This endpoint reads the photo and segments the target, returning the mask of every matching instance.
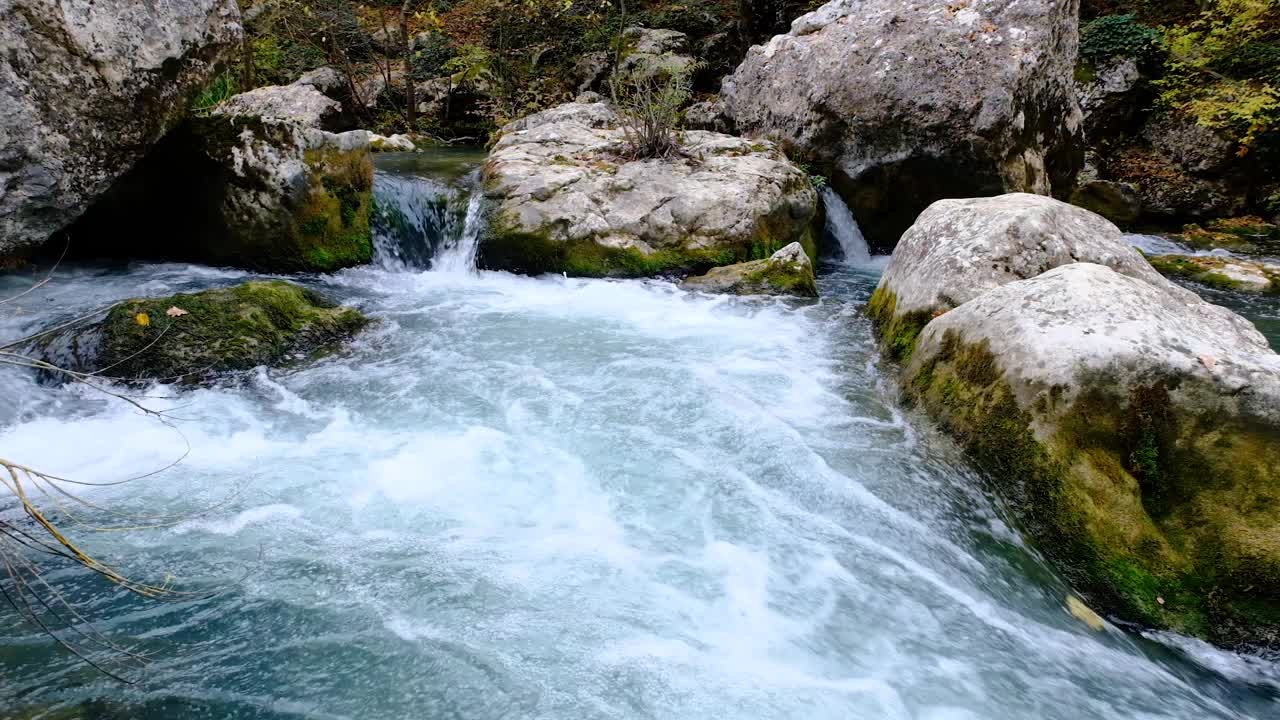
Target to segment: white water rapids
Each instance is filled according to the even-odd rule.
[[[381,321],[345,350],[308,365],[252,373],[241,381],[201,390],[149,389],[177,416],[191,456],[160,476],[86,493],[95,503],[125,512],[170,514],[205,507],[240,489],[226,508],[172,528],[77,537],[136,577],[225,590],[207,601],[158,605],[106,591],[98,578],[70,568],[50,575],[113,637],[133,640],[154,658],[136,686],[121,686],[77,663],[42,635],[0,614],[0,707],[21,713],[74,708],[93,718],[784,718],[998,719],[1056,718],[1265,718],[1280,715],[1277,666],[1175,638],[1149,639],[1114,628],[1096,634],[1065,612],[1066,589],[1000,520],[955,445],[899,406],[860,309],[875,281],[874,271],[840,268],[822,278],[820,303],[699,296],[658,281],[613,281],[425,271],[383,257],[384,263],[303,281]],[[0,372],[0,454],[66,477],[102,482],[162,467],[185,447],[177,432],[117,401],[74,389],[39,386],[23,372]],[[247,273],[177,265],[136,265],[126,268],[70,267],[0,325],[5,338],[113,299],[236,283]],[[0,296],[30,284],[30,277],[6,276]]]

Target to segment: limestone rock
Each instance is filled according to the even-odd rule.
[[[103,319],[87,327],[77,326],[43,338],[34,353],[66,369],[91,372],[110,367],[107,375],[129,381],[198,382],[210,380],[222,373],[279,363],[295,355],[315,353],[350,337],[369,322],[365,316],[353,308],[342,307],[309,290],[285,281],[249,282],[232,287],[166,297],[125,300],[112,308]]]
[[[1190,301],[1195,297],[1164,280],[1124,238],[1119,229],[1101,216],[1047,197],[1028,194],[1011,194],[1002,196],[963,200],[942,200],[931,205],[902,237],[880,282],[869,310],[884,329],[894,355],[909,355],[914,332],[936,314],[946,313],[1008,282],[1032,278],[1058,266],[1079,262],[1099,263]]]
[[[732,129],[732,121],[728,118],[723,105],[718,99],[708,99],[693,104],[685,109],[684,120],[684,126],[689,129],[705,130],[723,133],[730,133]]]
[[[328,97],[313,85],[296,83],[288,86],[266,86],[235,95],[219,104],[212,114],[231,117],[255,117],[268,120],[287,121],[308,128],[330,130],[337,129],[342,108],[339,102]]]
[[[622,155],[624,133],[613,110],[604,103],[582,104],[570,103],[518,120],[505,127],[482,172],[491,230],[480,246],[481,266],[529,273],[554,272],[593,276],[634,276],[703,271],[713,266],[767,257],[779,248],[799,240],[812,255],[817,196],[807,177],[770,144],[702,131],[684,132],[681,155],[663,159],[629,160]]]
[[[1096,607],[1130,621],[1196,635],[1227,647],[1280,647],[1280,511],[1272,500],[1280,491],[1280,358],[1253,327],[1228,310],[1170,293],[1156,284],[1091,263],[1073,263],[990,290],[927,323],[902,378],[904,393],[959,438],[1005,500],[1022,529]]]
[[[923,208],[940,197],[966,197],[1017,191],[1067,196],[1081,162],[1081,114],[1075,98],[1073,75],[1078,43],[1078,3],[1074,0],[978,0],[954,4],[921,0],[835,0],[794,21],[790,32],[752,49],[737,70],[723,81],[721,96],[740,133],[773,138],[789,151],[830,169],[833,186],[849,204],[874,247],[890,247]]]
[[[715,293],[728,293],[742,295],[779,295],[813,297],[818,295],[812,262],[799,243],[792,243],[765,259],[713,268],[705,275],[688,278],[680,284],[687,289]]]
[[[1084,81],[1077,81],[1076,90],[1083,116],[1085,132],[1091,142],[1115,135],[1128,127],[1140,109],[1141,95],[1139,89],[1142,75],[1137,58],[1116,56],[1091,69],[1090,77]]]
[[[36,247],[74,220],[183,117],[196,93],[213,78],[216,66],[238,46],[241,36],[239,11],[234,0],[173,0],[163,3],[111,2],[50,2],[46,0],[11,0],[0,4],[0,158],[0,258]]]
[[[692,67],[694,60],[688,53],[688,36],[678,31],[666,29],[652,29],[640,27],[629,27],[623,33],[624,45],[618,70],[623,73],[631,73],[644,76],[683,71]]]

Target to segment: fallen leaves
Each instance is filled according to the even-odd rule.
[[[146,313],[137,313],[134,318],[137,325],[144,327],[148,327],[150,324],[150,316]]]
[[[1217,363],[1216,358],[1211,355],[1203,354],[1199,356],[1200,362],[1209,370],[1213,370]]]
[[[166,311],[166,315],[170,317],[178,317],[190,314],[189,312],[176,306],[172,306]]]

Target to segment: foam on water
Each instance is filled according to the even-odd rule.
[[[82,536],[95,552],[150,580],[171,574],[188,587],[226,587],[208,601],[159,606],[102,591],[99,579],[71,569],[52,575],[110,633],[155,655],[140,685],[123,688],[85,669],[32,630],[0,617],[0,695],[6,707],[77,707],[94,698],[97,716],[259,718],[463,717],[468,718],[1223,718],[1264,717],[1279,710],[1272,663],[1204,649],[1184,639],[1092,633],[1064,610],[1065,587],[1002,523],[954,444],[899,407],[858,306],[875,286],[875,273],[852,268],[822,278],[822,302],[687,295],[668,282],[591,280],[363,267],[308,281],[310,285],[380,320],[348,348],[301,368],[253,371],[238,382],[201,390],[149,389],[182,419],[173,430],[121,403],[36,384],[22,372],[0,371],[0,385],[17,400],[0,421],[0,454],[85,481],[108,481],[155,469],[191,447],[181,466],[126,486],[85,488],[93,502],[124,512],[173,514],[228,503],[217,512],[154,531]],[[23,303],[32,313],[2,327],[9,336],[151,285],[164,292],[242,280],[244,273],[138,265],[123,271],[76,269]]]

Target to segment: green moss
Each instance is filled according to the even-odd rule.
[[[899,315],[897,311],[897,295],[882,286],[875,290],[867,305],[867,312],[876,329],[877,335],[887,356],[894,361],[903,362],[909,360],[914,350],[920,333],[932,318],[931,314],[925,311],[916,311]]]
[[[214,373],[276,363],[293,353],[310,353],[356,332],[369,321],[353,308],[340,307],[309,290],[283,281],[262,281],[196,293],[126,301],[113,308],[101,325],[101,343],[96,361],[105,375],[130,379],[197,380]],[[168,315],[170,308],[178,308],[183,313]]]
[[[295,215],[289,238],[296,249],[303,269],[323,272],[369,262],[372,256],[372,244],[369,221],[372,204],[373,167],[368,153],[358,150],[343,151],[328,148],[308,150],[305,155],[310,183],[307,194]]]
[[[480,247],[479,262],[481,267],[528,274],[559,273],[582,277],[647,277],[682,274],[701,274],[713,267],[766,258],[790,242],[775,241],[762,233],[744,244],[699,248],[681,246],[664,248],[648,253],[632,247],[608,247],[589,238],[567,241],[554,240],[550,230],[527,232],[499,215],[491,220],[486,238]],[[812,257],[817,253],[812,230],[806,226],[799,241]]]
[[[1047,389],[1030,410],[1021,407],[985,341],[971,345],[949,330],[936,353],[911,365],[904,377],[904,396],[925,408],[962,443],[1011,510],[1013,521],[1098,608],[1131,621],[1199,636],[1223,645],[1280,645],[1280,503],[1280,442],[1275,428],[1234,414],[1184,410],[1173,403],[1164,384],[1156,382],[1117,396],[1118,379],[1100,375],[1079,380],[1089,390],[1067,401],[1064,389]]]
[[[1233,278],[1221,271],[1230,265],[1235,264],[1244,268],[1250,267],[1247,262],[1230,260],[1217,257],[1199,256],[1165,255],[1148,257],[1148,262],[1158,271],[1165,275],[1188,278],[1202,284],[1223,289],[1246,292],[1263,292],[1280,293],[1280,273],[1273,272],[1263,265],[1253,266],[1270,284],[1262,285],[1244,282]]]

